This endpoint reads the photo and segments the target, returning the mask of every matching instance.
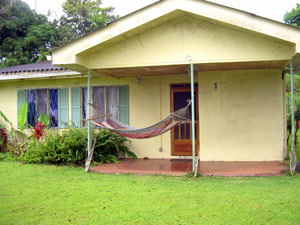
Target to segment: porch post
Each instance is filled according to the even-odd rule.
[[[295,114],[294,105],[294,90],[293,73],[293,62],[291,58],[290,62],[290,66],[291,84],[291,107],[292,105],[291,114],[292,112],[291,119],[292,139],[291,149],[290,156],[290,169],[291,175],[294,175],[296,167],[297,160],[296,156],[294,143],[295,141],[295,123],[294,112]]]
[[[192,64],[190,65],[191,81],[191,106],[192,124],[192,149],[193,171],[195,172],[195,139],[195,117],[194,94],[194,65]]]
[[[90,79],[90,69],[88,69],[88,75],[87,92],[88,97],[87,101],[88,99],[87,110],[87,119],[90,119],[91,117],[91,96]],[[87,142],[88,153],[88,157],[86,158],[89,158],[91,151],[91,143],[92,139],[91,134],[91,127],[90,120],[87,120],[87,136],[88,144]]]
[[[294,136],[295,132],[294,115],[294,92],[293,75],[293,63],[291,59],[290,62],[290,67],[291,83],[291,104],[292,110],[291,108],[292,113],[291,118],[292,122],[291,120],[292,137],[292,150],[294,146],[293,145],[295,137]]]

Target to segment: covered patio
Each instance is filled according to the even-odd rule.
[[[142,175],[157,175],[180,176],[184,176],[192,172],[192,160],[184,159],[122,159],[118,165],[113,163],[97,166],[91,169],[92,172],[102,173],[109,174],[115,174],[128,173]],[[276,176],[281,175],[288,171],[288,166],[283,162],[213,162],[201,161],[197,171],[204,176],[222,176],[227,177],[234,176],[232,177],[240,176],[238,177],[257,176]]]
[[[134,161],[125,159],[118,165],[111,164],[91,169],[92,171],[122,173],[183,175],[195,169],[194,160],[198,152],[201,161],[200,173],[204,175],[229,176],[250,176],[279,175],[287,169],[281,161],[287,156],[285,90],[285,67],[294,62],[294,68],[299,66],[299,30],[295,28],[241,11],[204,1],[186,1],[167,0],[158,2],[126,16],[97,31],[76,40],[53,52],[53,64],[87,74],[87,118],[91,120],[91,105],[98,101],[91,91],[94,86],[126,88],[126,95],[120,94],[116,102],[126,99],[126,106],[118,104],[118,117],[126,116],[126,124],[135,128],[143,128],[157,123],[179,108],[186,106],[187,99],[191,100],[192,122],[188,125],[177,127],[168,132],[150,139],[131,140],[130,149],[140,158]],[[91,160],[91,127],[88,121],[88,152]],[[74,83],[76,87],[82,86],[82,80]],[[102,106],[105,114],[108,107]]]

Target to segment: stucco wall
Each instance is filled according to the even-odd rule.
[[[280,70],[249,70],[247,71],[200,72],[195,78],[199,85],[199,102],[200,136],[201,160],[246,161],[283,160],[284,137],[283,82]],[[117,79],[102,77],[92,77],[91,82],[93,86],[108,85],[129,85],[129,121],[131,126],[142,128],[154,124],[170,114],[170,83],[190,83],[189,75],[180,76],[142,77],[139,85],[134,78]],[[53,79],[7,82],[0,82],[0,110],[4,112],[11,121],[17,126],[17,89],[56,88],[65,87],[86,86],[86,77],[76,79]],[[160,158],[171,158],[170,131],[160,136],[150,139],[132,140],[130,147],[139,157]],[[224,84],[223,90],[213,91],[213,82],[220,82]],[[158,151],[162,146],[162,152]]]
[[[91,85],[95,86],[116,85],[129,85],[129,122],[131,126],[141,128],[152,125],[170,114],[170,83],[190,83],[189,76],[185,75],[180,76],[143,77],[138,85],[135,78],[128,78],[118,79],[103,77],[91,77]],[[0,109],[17,128],[17,89],[55,88],[85,86],[87,83],[86,78],[79,78],[77,79],[62,79],[26,80],[11,82],[0,82]],[[135,152],[138,157],[161,158],[171,158],[170,131],[160,136],[149,139],[133,140],[130,145],[131,150]],[[162,152],[158,152],[160,147],[162,147]],[[71,118],[71,112],[69,111],[69,118]],[[69,109],[72,107],[69,104]]]
[[[200,138],[201,160],[244,161],[263,161],[282,160],[284,152],[284,126],[283,87],[282,75],[280,70],[249,70],[247,71],[229,71],[201,72],[198,77],[199,87],[199,105],[200,127]],[[214,91],[213,85],[215,81],[221,83],[222,90]]]
[[[78,63],[88,68],[111,68],[141,66],[181,64],[187,64],[186,56],[191,54],[194,63],[209,63],[232,62],[263,61],[286,60],[295,54],[295,45],[293,44],[284,42],[280,40],[247,30],[237,30],[224,25],[217,24],[203,20],[186,17],[181,17],[170,21],[139,34],[126,39],[109,47],[95,51],[89,52],[81,56],[77,56]]]

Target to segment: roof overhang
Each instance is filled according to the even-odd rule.
[[[175,65],[155,66],[118,68],[93,69],[92,70],[92,75],[97,75],[101,74],[101,75],[115,78],[130,77],[156,76],[167,75],[189,75],[190,66],[185,64]],[[283,68],[286,64],[286,61],[275,61],[271,62],[267,61],[263,61],[259,62],[246,62],[224,63],[208,63],[194,64],[194,73],[205,71],[228,70],[264,69],[268,68],[269,69]]]
[[[0,82],[11,81],[18,80],[33,79],[37,80],[44,79],[49,79],[56,78],[54,79],[65,78],[71,78],[84,77],[85,75],[79,72],[74,71],[70,71],[66,70],[68,71],[50,72],[48,71],[44,72],[28,72],[14,73],[4,74],[0,74]]]
[[[85,72],[88,66],[80,60],[80,57],[108,47],[127,39],[132,36],[143,32],[161,24],[171,19],[185,14],[215,23],[218,23],[233,29],[246,30],[274,38],[287,43],[295,45],[295,54],[300,52],[300,31],[298,28],[252,14],[224,6],[202,0],[162,0],[126,16],[121,18],[105,27],[76,40],[54,51],[53,56],[53,64],[81,72]],[[295,60],[294,66],[300,66],[299,60]],[[287,61],[293,57],[293,54]],[[97,68],[101,70],[106,68]]]

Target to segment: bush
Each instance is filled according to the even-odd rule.
[[[20,156],[20,158],[23,162],[28,163],[47,163],[46,156],[47,155],[46,152],[47,152],[45,146],[41,143],[37,141],[32,141],[27,145],[26,152]]]
[[[8,140],[8,132],[6,126],[4,124],[0,123],[0,152],[5,152]]]
[[[82,166],[85,162],[87,146],[87,130],[73,127],[71,127],[62,131],[61,134],[57,131],[47,133],[43,143],[37,141],[33,141],[28,144],[26,151],[21,157],[25,163],[42,163],[65,164],[69,165],[72,164]],[[93,161],[101,163],[113,162],[117,163],[119,155],[122,154],[123,156],[127,155],[132,158],[136,158],[136,155],[127,148],[124,144],[129,140],[107,130],[101,129],[94,131],[93,136],[96,140],[93,158]]]
[[[113,162],[117,163],[118,162],[118,158],[121,153],[124,159],[126,155],[131,158],[137,158],[135,154],[129,150],[129,148],[123,144],[128,141],[128,139],[124,137],[105,129],[100,129],[99,132],[94,133],[95,137],[96,137],[96,141],[93,158],[96,162],[106,163],[109,162]]]
[[[7,152],[3,153],[0,153],[0,161],[4,161],[8,162],[15,161],[17,160],[11,152]]]

